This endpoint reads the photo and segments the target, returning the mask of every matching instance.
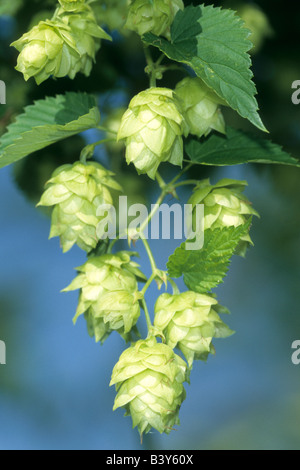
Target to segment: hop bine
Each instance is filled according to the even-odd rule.
[[[209,179],[202,181],[197,185],[193,194],[188,203],[194,207],[198,204],[204,204],[204,229],[213,229],[233,226],[237,227],[246,223],[252,215],[259,216],[243,192],[248,182],[229,179],[222,179],[216,185],[211,185]],[[244,256],[248,247],[253,243],[248,232],[242,236],[236,251],[236,254]],[[193,211],[195,217],[195,211]]]
[[[63,165],[56,170],[47,184],[47,188],[41,198],[38,206],[54,206],[52,214],[52,218],[50,238],[58,236],[60,237],[62,247],[64,252],[70,250],[75,243],[82,249],[89,252],[96,247],[101,237],[101,232],[99,235],[99,225],[105,216],[98,216],[98,209],[103,205],[111,205],[113,201],[110,191],[112,189],[120,191],[121,187],[112,177],[113,173],[105,169],[99,164],[95,162],[90,162],[86,164],[77,162],[72,165]]]
[[[130,332],[135,325],[140,315],[140,309],[139,300],[143,297],[138,291],[138,280],[144,281],[147,280],[140,270],[138,264],[132,261],[131,258],[135,253],[124,252],[120,252],[115,255],[108,254],[97,257],[92,257],[82,266],[77,269],[79,273],[72,283],[63,292],[67,292],[80,289],[80,295],[79,302],[74,322],[75,324],[78,318],[84,313],[86,319],[90,336],[95,338],[96,342],[100,341],[103,343],[110,333],[115,330],[118,331],[125,340],[130,339]]]
[[[150,178],[154,179],[160,163],[168,161],[174,165],[182,166],[183,156],[183,143],[182,139],[183,129],[183,119],[178,101],[172,90],[164,88],[151,88],[140,93],[133,98],[129,106],[122,119],[118,135],[118,140],[122,139],[126,139],[126,159],[128,164],[133,163],[139,174],[147,174]]]
[[[219,106],[228,104],[223,100],[199,78],[193,78],[187,77],[177,84],[175,91],[180,100],[185,120],[184,132],[185,136],[192,134],[198,137],[206,136],[213,130],[219,131],[221,133],[225,134],[225,123],[223,115]]]
[[[159,297],[155,306],[155,317],[154,326],[162,330],[168,345],[172,348],[178,347],[182,352],[187,360],[189,367],[192,367],[194,359],[206,360],[209,354],[213,352],[212,338],[226,338],[234,333],[229,327],[223,323],[218,314],[227,312],[212,296],[200,294],[190,291],[176,295],[164,294]]]
[[[184,5],[182,0],[134,0],[129,9],[126,25],[126,27],[142,36],[146,33],[150,32],[158,36],[163,35],[169,38],[170,34],[170,27],[179,9],[184,10]]]
[[[153,428],[162,433],[169,434],[175,424],[179,424],[179,412],[181,405],[185,398],[185,391],[183,383],[188,380],[188,370],[185,361],[181,358],[167,345],[160,343],[152,336],[145,340],[141,340],[123,352],[113,371],[110,385],[116,385],[117,394],[114,405],[114,410],[120,407],[124,407],[127,415],[131,415],[134,427],[138,427],[140,434],[147,433]]]

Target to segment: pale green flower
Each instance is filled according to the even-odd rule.
[[[95,337],[96,342],[103,342],[112,331],[117,331],[127,340],[132,329],[136,324],[140,315],[140,309],[139,300],[143,297],[138,291],[138,280],[144,281],[145,277],[138,268],[138,264],[130,260],[134,253],[124,252],[120,252],[114,255],[108,254],[97,257],[92,257],[82,266],[76,269],[80,272],[70,285],[63,292],[67,292],[80,289],[80,295],[79,302],[74,322],[76,322],[79,317],[84,314],[87,321],[89,334]]]
[[[179,424],[178,416],[181,405],[185,398],[185,390],[182,382],[189,380],[186,363],[167,345],[157,342],[153,336],[145,340],[140,340],[131,347],[123,352],[113,371],[110,385],[116,385],[117,394],[114,405],[114,410],[120,407],[124,407],[127,415],[132,415],[133,427],[137,426],[140,434],[147,433],[153,428],[163,433],[169,434],[175,424]]]
[[[110,191],[112,189],[120,191],[121,188],[112,177],[113,173],[107,170],[97,163],[91,162],[84,164],[77,162],[72,165],[64,165],[56,170],[47,184],[46,189],[38,205],[43,206],[54,206],[52,214],[52,220],[50,238],[58,236],[60,237],[62,247],[64,252],[70,250],[75,243],[82,249],[88,252],[95,248],[101,238],[101,234],[97,230],[98,225],[105,216],[97,216],[97,209],[102,205],[112,205],[113,201]]]
[[[80,62],[78,65],[78,70],[88,76],[89,76],[97,53],[100,48],[102,39],[111,40],[111,37],[98,25],[93,11],[91,7],[87,5],[83,5],[78,11],[66,12],[62,9],[59,10],[58,15],[61,21],[68,27],[69,27],[76,42],[76,47],[80,55]]]
[[[220,108],[220,105],[227,105],[225,101],[223,100],[199,78],[195,78],[187,77],[177,84],[175,91],[180,100],[185,120],[185,136],[192,134],[198,137],[206,136],[213,130],[215,130],[225,134],[225,123],[223,115]]]
[[[151,88],[140,93],[133,98],[129,106],[122,119],[118,135],[118,140],[122,139],[126,139],[126,157],[127,163],[134,163],[139,174],[147,173],[150,178],[154,179],[160,163],[167,161],[175,165],[182,166],[183,156],[183,143],[182,139],[183,127],[183,119],[178,101],[172,90],[164,88]]]
[[[20,53],[18,59],[16,69],[22,73],[26,81],[33,76],[38,84],[40,84],[51,76],[59,78],[69,76],[72,80],[79,71],[89,76],[96,53],[100,47],[101,39],[111,39],[109,35],[101,28],[97,24],[93,11],[88,5],[82,4],[79,10],[66,12],[63,8],[58,9],[55,19],[51,20],[42,21],[19,39],[12,44]]]
[[[184,6],[182,0],[133,0],[130,6],[126,26],[129,29],[136,32],[141,36],[149,32],[159,36],[162,35],[169,36],[170,25],[172,24],[176,14],[179,9],[183,10]]]
[[[77,10],[85,4],[85,0],[58,0],[62,8],[67,11],[72,11]]]
[[[246,223],[251,216],[260,216],[243,193],[247,182],[228,179],[222,179],[216,185],[211,185],[208,179],[200,182],[196,187],[194,193],[188,202],[194,207],[198,204],[204,204],[204,229],[213,229],[233,226],[237,227]],[[244,255],[248,246],[253,243],[250,237],[249,232],[242,237],[236,252],[237,254]]]
[[[213,338],[217,338],[230,336],[233,332],[221,320],[218,313],[225,311],[212,296],[200,294],[190,291],[178,295],[162,294],[158,299],[155,306],[155,317],[154,326],[162,330],[168,345],[172,348],[178,347],[183,353],[187,360],[190,367],[192,366],[194,359],[206,360],[209,354],[214,351],[212,344]]]

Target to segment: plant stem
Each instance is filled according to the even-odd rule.
[[[149,244],[144,235],[143,232],[140,232],[139,234],[142,241],[146,250],[147,254],[148,255],[152,270],[152,273],[157,273],[158,269],[153,255],[150,247]]]
[[[146,283],[141,292],[144,296],[146,292],[154,280],[155,280],[156,274],[154,271],[151,276]]]
[[[145,314],[146,321],[148,330],[148,334],[152,328],[152,324],[148,309],[145,299],[142,299],[141,301]]]

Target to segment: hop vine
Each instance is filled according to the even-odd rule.
[[[204,164],[231,165],[223,150],[239,163],[254,162],[300,164],[274,144],[259,145],[259,157],[249,147],[249,136],[240,132],[237,147],[236,136],[227,126],[224,108],[231,108],[262,131],[266,130],[258,113],[255,85],[252,80],[249,34],[240,18],[231,11],[204,5],[186,7],[182,0],[153,0],[113,1],[59,0],[51,18],[41,21],[12,44],[18,51],[16,69],[23,74],[25,80],[34,79],[37,85],[64,77],[74,78],[79,73],[89,77],[94,66],[101,68],[101,52],[115,35],[108,32],[117,28],[119,34],[139,43],[145,54],[145,73],[149,79],[149,86],[130,97],[127,109],[115,109],[110,115],[100,116],[97,101],[86,93],[71,93],[38,101],[26,109],[8,129],[0,143],[0,168],[63,139],[90,130],[101,132],[103,138],[78,149],[75,162],[58,167],[47,182],[38,206],[51,208],[50,237],[59,237],[63,252],[69,251],[76,245],[87,254],[87,261],[76,269],[77,275],[64,292],[79,291],[79,299],[73,322],[83,315],[90,336],[98,343],[104,344],[113,333],[123,338],[124,350],[113,369],[110,385],[116,388],[114,409],[123,408],[141,435],[154,429],[161,433],[169,434],[179,422],[180,408],[186,397],[185,384],[190,382],[190,372],[198,373],[195,361],[205,361],[216,352],[215,339],[231,337],[233,330],[222,320],[229,311],[221,305],[212,291],[224,278],[233,253],[244,256],[253,242],[250,235],[250,222],[258,213],[244,193],[247,182],[227,178],[215,183],[194,176],[194,166]],[[181,186],[189,190],[185,202],[191,206],[193,232],[202,228],[209,245],[189,253],[185,244],[172,255],[172,268],[166,269],[154,256],[144,232],[168,196],[178,199]],[[136,179],[142,183],[139,175],[144,175],[160,192],[157,202],[146,219],[139,223],[134,232],[126,226],[125,235],[130,248],[135,243],[134,251],[127,251],[117,246],[125,236],[120,231],[111,239],[107,236],[109,225],[114,220],[98,209],[109,206],[116,208],[116,198],[125,193],[120,182],[122,175],[112,170],[112,166],[120,170],[125,162],[134,170]],[[112,160],[105,167],[97,161],[94,150],[102,144],[122,154],[122,163]],[[145,269],[132,259],[138,255],[141,246],[147,252],[152,274],[147,278],[143,273]],[[149,309],[148,290],[156,282],[158,289],[154,312]],[[186,289],[181,293],[171,273],[184,274]],[[171,169],[175,176],[165,182],[160,172],[162,167]],[[202,226],[197,219],[199,204],[204,208]],[[142,336],[140,325],[143,320],[148,331]],[[205,268],[200,274],[197,269],[198,259]],[[221,56],[223,74],[216,67]],[[166,86],[171,73],[173,78]]]

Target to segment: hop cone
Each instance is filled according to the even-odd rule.
[[[138,278],[145,279],[137,264],[131,261],[130,257],[134,253],[121,252],[115,255],[108,254],[97,257],[92,257],[82,266],[78,268],[79,274],[64,292],[80,289],[80,298],[74,322],[76,322],[79,316],[84,314],[87,322],[89,333],[91,337],[95,336],[96,342],[103,342],[112,331],[116,330],[126,339],[128,339],[128,335],[136,323],[140,315],[140,311],[139,300],[141,296],[138,291]]]
[[[216,95],[216,93],[208,87],[205,84],[200,78],[193,78],[187,77],[177,84],[176,89],[176,94],[181,101],[183,112],[185,119],[185,136],[192,134],[199,137],[208,135],[213,129],[225,134],[225,122],[221,111],[219,105],[227,105],[224,101]]]
[[[118,190],[122,189],[112,178],[113,173],[103,168],[100,164],[93,162],[85,164],[77,162],[72,165],[63,165],[56,170],[47,184],[47,188],[42,196],[41,200],[38,205],[43,206],[55,206],[52,215],[52,220],[50,238],[57,236],[60,237],[62,247],[64,252],[70,250],[75,243],[82,249],[88,252],[95,248],[101,236],[97,230],[98,225],[104,217],[97,215],[97,209],[103,204],[113,204],[112,197],[108,188]]]
[[[246,223],[249,218],[253,215],[259,216],[257,212],[252,208],[251,204],[243,194],[247,182],[228,179],[223,179],[213,186],[208,180],[203,180],[196,188],[194,193],[188,202],[194,206],[197,204],[204,204],[204,229],[213,229],[233,226],[237,227]],[[237,249],[236,253],[242,256],[244,256],[249,245],[253,244],[248,232],[242,237]]]
[[[169,36],[169,28],[173,21],[178,10],[184,8],[183,0],[134,0],[130,6],[126,26],[129,29],[136,32],[141,36],[149,32],[159,36],[164,35]]]
[[[125,24],[128,10],[128,6],[131,0],[98,0],[97,5],[92,6],[97,13],[101,23],[107,25],[110,30],[121,30],[123,33],[123,28]]]
[[[154,326],[163,331],[168,345],[172,348],[178,347],[183,353],[186,358],[189,365],[191,367],[194,359],[206,360],[209,354],[214,351],[211,339],[230,336],[233,332],[222,322],[217,312],[225,311],[217,302],[213,297],[189,291],[179,295],[164,294],[159,297],[155,306],[155,317]]]
[[[76,48],[80,55],[80,59],[76,65],[76,72],[81,72],[88,76],[89,76],[97,53],[101,45],[101,39],[111,40],[111,38],[97,23],[96,18],[92,9],[90,6],[84,4],[78,10],[70,12],[66,12],[62,9],[59,10],[59,15],[60,19],[70,30],[76,42]]]
[[[188,379],[186,363],[168,346],[157,342],[153,336],[145,340],[140,340],[131,347],[123,352],[118,362],[114,368],[110,385],[116,385],[117,394],[114,406],[114,410],[120,407],[124,407],[127,415],[132,415],[133,427],[137,426],[140,434],[148,433],[153,427],[161,433],[169,433],[175,424],[179,424],[178,416],[180,407],[185,397],[185,390],[182,383]]]
[[[58,0],[62,8],[67,11],[73,11],[77,10],[85,4],[85,0]]]
[[[134,163],[139,174],[143,174],[147,173],[150,178],[154,179],[160,163],[167,161],[175,165],[182,166],[183,156],[183,143],[182,139],[183,127],[183,119],[178,102],[172,90],[164,88],[151,88],[140,93],[132,99],[128,109],[123,116],[119,130],[118,139],[126,139],[126,155],[127,163]]]
[[[51,76],[58,78],[68,76],[73,79],[78,72],[89,75],[95,55],[100,46],[100,39],[111,39],[97,24],[93,12],[89,6],[82,4],[79,10],[74,12],[66,12],[62,7],[58,12],[58,16],[53,20],[42,21],[19,39],[12,44],[20,53],[18,59],[16,69],[22,73],[26,81],[33,76],[39,85]]]

